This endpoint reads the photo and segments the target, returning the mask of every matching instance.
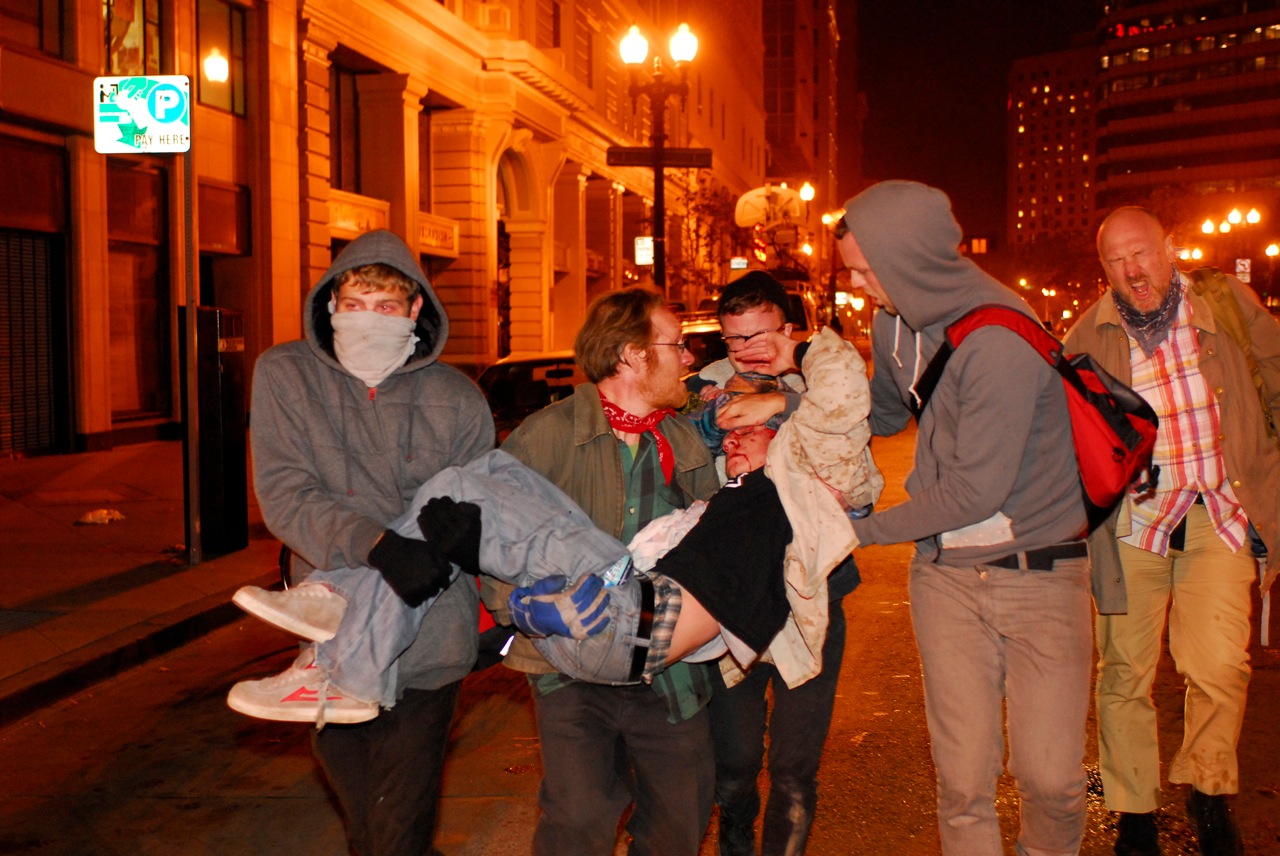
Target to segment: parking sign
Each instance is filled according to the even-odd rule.
[[[190,149],[190,81],[186,75],[167,75],[163,76],[97,77],[94,83],[95,150],[100,153],[162,153],[185,152]]]

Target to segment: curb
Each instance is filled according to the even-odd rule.
[[[94,685],[234,622],[245,614],[230,601],[237,587],[212,594],[86,645],[0,681],[0,730],[42,708],[67,698]],[[278,573],[272,572],[250,580],[246,584],[269,587],[279,582]]]

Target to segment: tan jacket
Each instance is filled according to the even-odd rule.
[[[1269,558],[1261,589],[1265,592],[1280,569],[1280,450],[1267,434],[1261,408],[1244,353],[1216,324],[1207,301],[1187,289],[1184,299],[1189,302],[1200,351],[1200,369],[1220,409],[1220,436],[1226,474],[1246,514],[1268,547]],[[1083,314],[1064,340],[1067,352],[1088,352],[1103,368],[1125,384],[1131,383],[1130,342],[1109,292]],[[1089,537],[1090,554],[1094,567],[1094,597],[1100,614],[1126,613],[1127,602],[1116,539],[1130,533],[1129,504],[1126,498],[1111,517]],[[1274,419],[1280,420],[1280,325],[1262,306],[1254,293],[1233,277],[1227,277],[1247,322],[1254,354],[1271,397],[1269,404]]]
[[[856,349],[828,327],[816,336],[804,357],[803,371],[808,389],[796,412],[782,425],[768,452],[766,472],[775,484],[793,530],[793,539],[786,552],[784,573],[791,613],[762,658],[772,662],[789,687],[795,687],[820,673],[828,619],[827,577],[859,543],[845,512],[819,480],[841,491],[850,507],[861,507],[877,501],[885,482],[868,449],[870,397],[866,366]],[[730,686],[742,678],[742,672],[732,658],[721,658],[721,672]]]

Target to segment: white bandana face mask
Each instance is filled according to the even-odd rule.
[[[331,315],[335,355],[344,368],[363,381],[371,388],[376,387],[395,370],[404,365],[419,339],[415,334],[416,322],[406,317],[385,315],[376,311],[349,311]]]

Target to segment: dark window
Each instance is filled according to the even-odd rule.
[[[355,73],[334,65],[330,67],[330,108],[331,186],[340,190],[355,193],[360,193],[359,164],[360,160],[359,143],[359,115],[356,77]]]

